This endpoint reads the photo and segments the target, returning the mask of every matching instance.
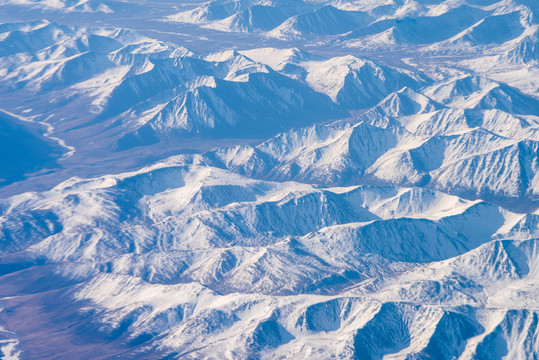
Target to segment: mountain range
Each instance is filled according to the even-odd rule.
[[[220,0],[208,2],[33,1],[9,0],[0,3],[0,229],[0,354],[7,359],[303,359],[535,359],[539,354],[539,241],[539,8],[534,0],[293,0]]]

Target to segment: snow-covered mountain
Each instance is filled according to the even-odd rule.
[[[207,350],[200,350],[200,332],[216,351],[225,351],[219,337],[227,336],[229,353],[244,356],[261,351],[269,356],[304,356],[305,347],[321,346],[321,354],[342,347],[357,353],[370,352],[374,357],[392,350],[386,345],[402,340],[398,332],[412,332],[401,346],[408,353],[431,347],[436,355],[438,336],[460,339],[456,345],[447,345],[453,354],[461,354],[471,335],[460,326],[486,338],[499,330],[487,328],[504,322],[503,299],[494,289],[498,286],[526,281],[536,255],[528,250],[531,239],[521,245],[522,250],[511,250],[511,242],[505,239],[537,236],[537,226],[519,232],[517,224],[527,217],[480,201],[471,201],[425,189],[372,186],[322,189],[299,183],[256,181],[217,168],[178,165],[174,159],[136,172],[87,180],[72,179],[43,194],[22,194],[2,201],[3,253],[23,252],[32,259],[25,270],[6,268],[10,277],[33,271],[32,262],[63,264],[57,271],[79,284],[72,291],[77,300],[91,300],[93,305],[77,311],[79,317],[91,311],[98,323],[85,325],[105,333],[111,339],[124,338],[141,351],[158,338],[159,350],[205,356]],[[526,342],[534,342],[534,335],[526,330],[517,330]],[[338,335],[338,344],[312,342],[322,335],[327,341]],[[375,328],[387,328],[387,338],[380,337]],[[526,315],[506,313],[526,323]],[[512,255],[499,255],[500,247]],[[488,304],[489,310],[482,310],[482,304]],[[506,296],[521,296],[509,291]]]
[[[302,38],[306,36],[336,35],[348,32],[356,28],[367,25],[374,20],[369,14],[357,11],[346,11],[338,9],[331,5],[327,5],[310,12],[301,14],[291,17],[268,33],[269,36],[280,38]]]
[[[75,12],[90,13],[94,12],[103,13],[110,13],[114,12],[111,8],[116,1],[85,0],[10,0],[3,3],[8,4],[12,4],[32,8],[43,9],[47,11],[56,10],[67,12]]]
[[[536,359],[539,355],[539,264],[539,8],[535,0],[218,0],[209,2],[38,1],[8,0],[0,2],[0,357],[10,359],[330,359]]]
[[[307,84],[289,78],[234,51],[221,52],[202,57],[195,55],[184,48],[163,43],[124,31],[80,29],[43,22],[30,26],[15,24],[5,26],[2,66],[6,75],[3,84],[4,92],[15,99],[13,106],[30,106],[33,111],[41,111],[55,117],[63,131],[73,133],[83,128],[85,138],[94,133],[103,141],[108,138],[120,149],[150,144],[171,133],[177,136],[206,135],[224,137],[257,137],[274,134],[288,128],[328,119],[342,117],[345,113],[333,105],[330,98],[310,89]],[[60,103],[51,115],[50,101]],[[73,110],[81,108],[87,112],[82,115]]]

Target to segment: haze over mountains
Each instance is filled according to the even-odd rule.
[[[0,276],[0,353],[6,359],[111,358],[162,359],[338,358],[343,359],[533,359],[539,356],[539,249],[539,5],[533,0],[312,1],[220,0],[209,2],[32,1],[8,0],[0,2]]]

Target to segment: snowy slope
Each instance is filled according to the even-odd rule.
[[[338,9],[331,5],[327,5],[310,12],[291,17],[277,27],[267,33],[268,36],[284,39],[302,38],[306,36],[335,35],[348,32],[358,27],[364,26],[370,23],[374,19],[366,13],[357,11],[346,11]]]
[[[20,180],[25,177],[30,173],[54,168],[58,166],[56,160],[69,150],[64,147],[56,140],[46,136],[45,128],[42,124],[38,124],[27,119],[23,119],[17,118],[10,114],[0,111],[0,151],[3,161],[0,170],[0,184],[5,185],[12,182]]]

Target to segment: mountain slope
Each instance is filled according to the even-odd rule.
[[[0,111],[0,150],[3,160],[0,170],[0,184],[5,185],[15,181],[19,181],[30,173],[54,168],[58,166],[56,160],[68,150],[62,146],[58,142],[44,136],[43,126],[29,121],[24,121],[2,111]]]

